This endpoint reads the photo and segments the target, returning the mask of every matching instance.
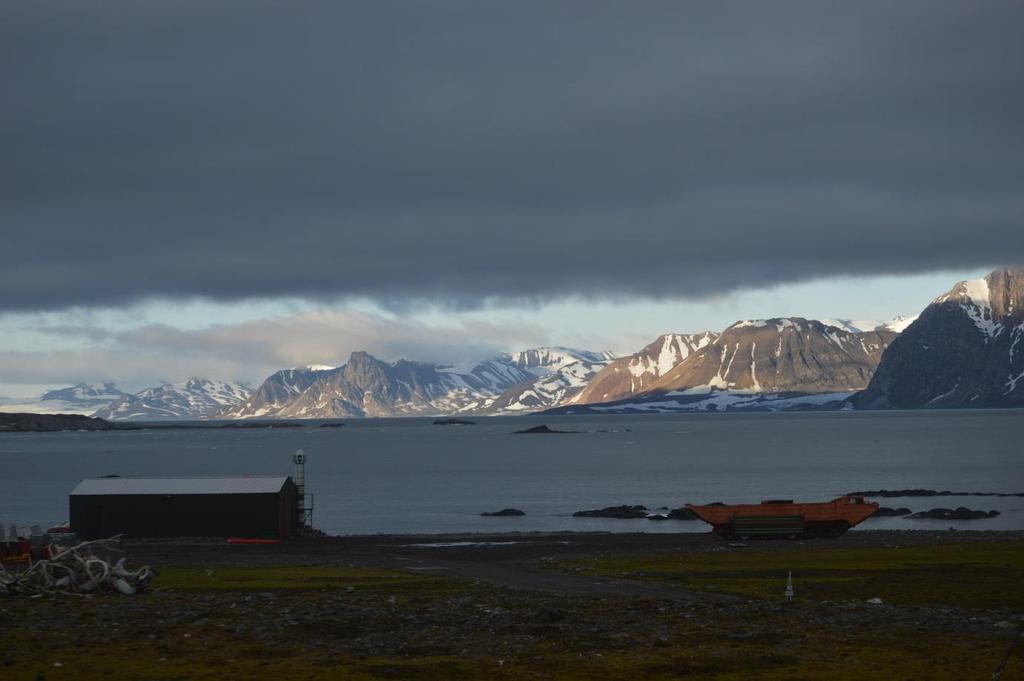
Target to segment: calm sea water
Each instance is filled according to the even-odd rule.
[[[572,518],[573,511],[622,504],[677,507],[686,502],[756,502],[765,497],[823,501],[851,490],[918,487],[963,491],[1024,492],[1024,411],[768,414],[712,414],[641,416],[484,418],[472,426],[433,426],[430,419],[349,420],[346,427],[243,430],[174,430],[0,434],[0,523],[49,523],[67,519],[67,494],[81,478],[102,475],[291,475],[291,453],[300,447],[308,453],[307,490],[315,495],[314,525],[328,532],[346,534],[561,530],[657,531],[707,531],[704,523]],[[882,504],[920,509],[962,506],[1003,511],[998,519],[960,522],[881,519],[867,521],[861,528],[934,528],[1024,529],[1024,497],[889,499]],[[541,423],[584,432],[576,435],[515,435],[513,431]],[[517,507],[528,513],[522,518],[481,518],[480,512]]]

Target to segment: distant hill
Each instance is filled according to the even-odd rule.
[[[839,408],[850,395],[867,385],[885,349],[898,334],[892,331],[851,332],[802,317],[738,321],[719,335],[698,336],[699,346],[667,371],[645,385],[643,392],[629,393],[628,384],[620,383],[619,399],[588,402],[582,399],[554,410],[558,413],[638,413],[722,410],[778,410]],[[640,359],[651,357],[669,337],[663,336],[635,356],[618,360],[603,371],[607,374],[617,367],[619,376],[625,375],[630,366],[642,366]],[[594,390],[601,378],[599,374],[583,394],[608,394],[608,389]]]

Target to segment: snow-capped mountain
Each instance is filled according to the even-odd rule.
[[[110,420],[153,420],[176,419],[200,419],[217,415],[247,399],[251,393],[251,388],[242,384],[196,378],[191,378],[185,382],[177,384],[167,384],[147,389],[132,395],[125,395],[111,404],[96,411],[93,415]]]
[[[601,363],[615,358],[612,353],[605,351],[598,352],[562,347],[540,347],[512,353],[507,356],[510,364],[536,376],[543,376],[577,362]]]
[[[699,337],[698,348],[648,384],[644,392],[626,395],[612,401],[599,399],[589,403],[580,400],[556,410],[560,413],[648,413],[723,410],[781,410],[821,408],[824,404],[836,409],[856,391],[867,384],[885,349],[897,334],[888,330],[854,333],[813,320],[798,317],[738,321],[717,336]],[[644,350],[652,354],[658,347],[657,341]]]
[[[1024,268],[997,269],[982,279],[959,282],[947,293],[935,299],[888,349],[868,387],[854,398],[855,405],[862,408],[928,408],[1024,406]]]
[[[323,365],[313,365],[276,371],[242,402],[231,406],[219,415],[225,418],[245,418],[270,416],[275,414],[286,406],[312,385],[325,372],[333,371],[335,367]]]
[[[485,411],[489,413],[500,414],[527,413],[574,403],[596,374],[607,366],[608,360],[598,362],[581,360],[563,366],[548,374],[509,388],[496,398]]]
[[[364,352],[354,352],[345,364],[337,368],[293,369],[278,372],[270,377],[243,404],[222,413],[227,418],[323,418],[379,416],[430,416],[450,414],[490,413],[492,405],[501,398],[504,408],[518,403],[515,394],[502,395],[506,391],[522,385],[521,393],[536,382],[547,381],[536,385],[540,408],[557,405],[562,397],[575,395],[587,378],[610,354],[573,349],[545,347],[501,355],[479,363],[468,370],[408,360],[386,363]]]
[[[698,334],[664,334],[635,354],[619,358],[610,362],[597,373],[574,401],[578,403],[591,403],[617,400],[641,393],[651,388],[658,379],[692,354],[713,342],[719,336],[715,332],[706,331]]]
[[[842,329],[849,332],[856,333],[885,330],[901,333],[912,323],[916,320],[917,316],[906,316],[900,315],[888,321],[870,320],[832,319],[822,319],[822,323]]]
[[[460,376],[462,380],[475,389],[485,393],[498,394],[509,387],[534,379],[537,374],[521,367],[512,361],[512,355],[503,355],[478,363],[467,372],[461,372],[450,366],[439,367],[438,371],[454,374]]]
[[[48,391],[33,399],[19,400],[10,399],[0,402],[0,411],[28,413],[57,413],[89,415],[121,398],[126,394],[111,383],[81,383],[70,387]]]
[[[388,364],[364,352],[353,352],[346,364],[331,371],[319,372],[312,384],[271,415],[283,418],[316,418],[433,415],[461,412],[483,406],[494,395],[482,389],[474,376],[461,374],[431,364],[401,360]]]
[[[859,390],[866,386],[879,362],[883,351],[897,334],[887,330],[853,333],[804,318],[774,318],[770,319],[740,321],[727,328],[715,341],[693,354],[655,382],[651,389],[664,392],[688,390],[704,386],[717,389],[735,389],[768,392],[796,391],[806,393],[830,393]]]

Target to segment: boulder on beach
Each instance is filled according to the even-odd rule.
[[[454,418],[445,418],[441,419],[437,419],[433,421],[433,425],[475,425],[475,422],[470,420]]]
[[[967,520],[991,518],[998,516],[999,512],[994,510],[988,511],[974,510],[964,507],[959,507],[955,509],[937,508],[912,514],[908,517],[912,519],[931,519],[954,520]]]
[[[903,507],[898,508],[880,507],[875,512],[872,517],[893,517],[906,516],[913,513],[910,509]]]
[[[524,511],[513,508],[507,508],[499,511],[491,512],[485,512],[481,513],[481,516],[488,517],[507,517],[522,516],[526,515]]]
[[[645,506],[639,505],[632,506],[626,505],[607,507],[601,509],[578,511],[572,514],[575,517],[589,517],[606,518],[627,519],[644,518],[648,517],[648,511]]]
[[[571,431],[555,430],[550,428],[545,424],[518,431],[515,431],[515,434],[563,434],[576,433],[579,431]]]

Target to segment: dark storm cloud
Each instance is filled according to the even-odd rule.
[[[0,306],[10,310],[121,303],[152,295],[214,297],[367,295],[387,301],[429,298],[469,304],[488,299],[584,295],[695,296],[829,275],[926,271],[1024,260],[1024,87],[1024,4],[1017,2],[710,3],[658,2],[274,2],[232,1],[94,2],[0,2]]]

